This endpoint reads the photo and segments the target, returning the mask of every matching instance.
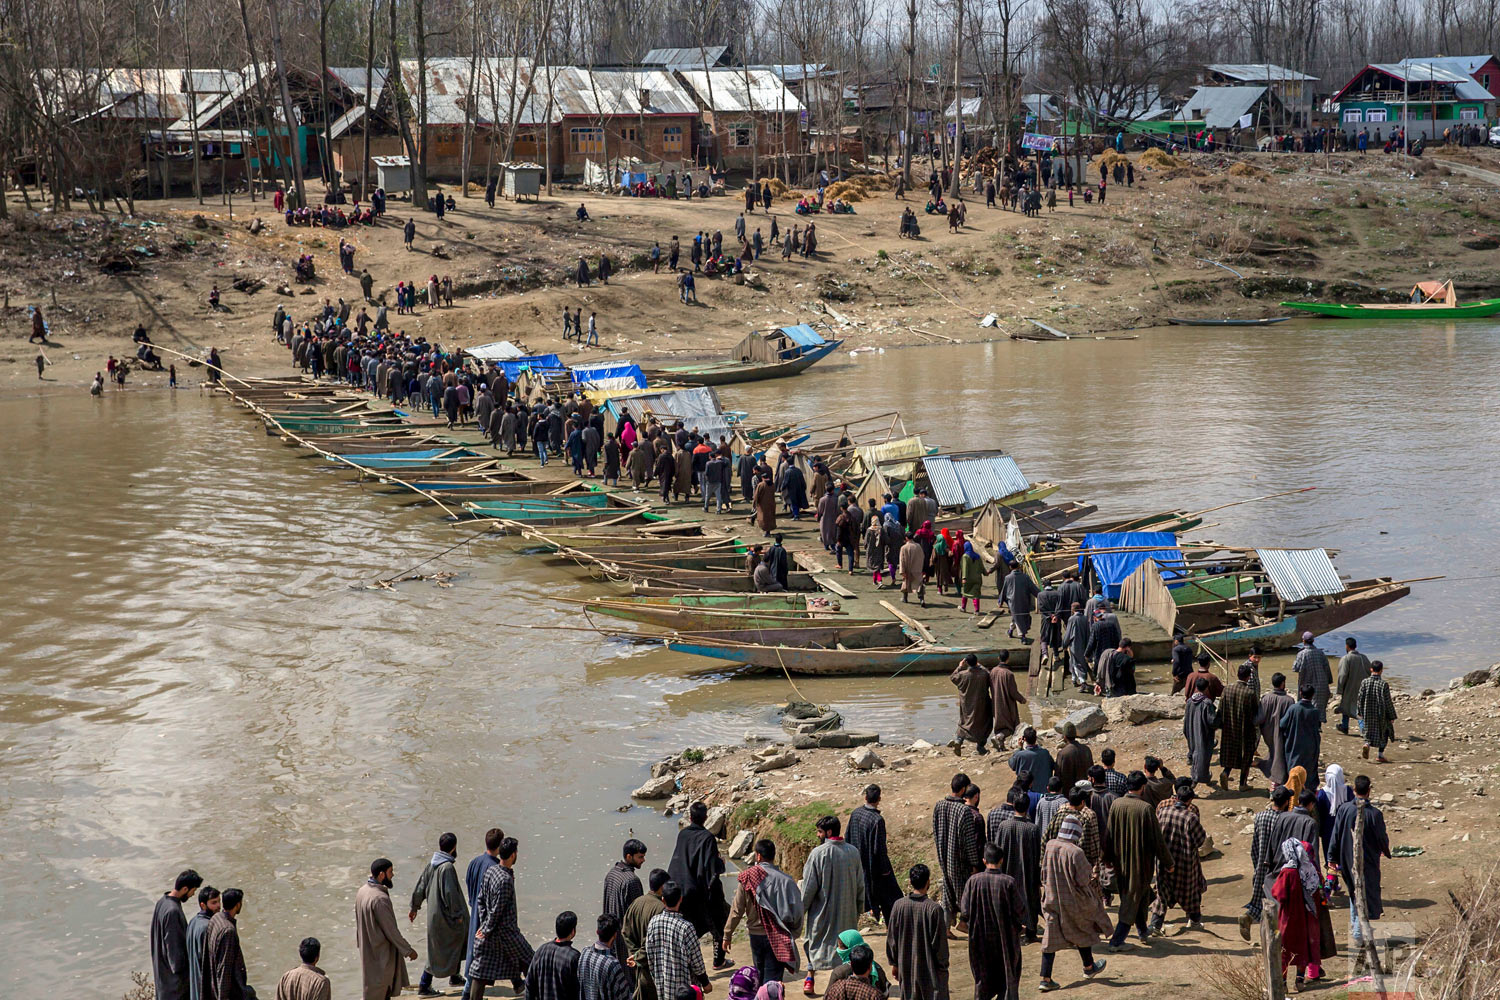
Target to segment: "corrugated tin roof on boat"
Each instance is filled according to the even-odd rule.
[[[1256,553],[1278,597],[1289,602],[1301,601],[1309,597],[1343,593],[1345,586],[1325,549],[1257,549]]]
[[[962,507],[966,509],[978,507],[990,500],[999,499],[1027,489],[1031,484],[1010,455],[970,456],[926,455],[921,459],[935,498],[941,507]]]

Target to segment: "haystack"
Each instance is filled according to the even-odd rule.
[[[1231,176],[1248,180],[1265,181],[1268,176],[1264,171],[1250,163],[1242,161],[1237,161],[1226,172]]]

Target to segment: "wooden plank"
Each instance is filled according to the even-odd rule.
[[[844,598],[856,598],[856,594],[830,577],[822,576],[815,576],[814,581],[825,589],[833,592]]]
[[[935,638],[925,625],[902,611],[888,601],[882,599],[879,603],[904,623],[915,630],[928,644],[936,644]]]
[[[1035,678],[1039,677],[1041,673],[1043,649],[1043,645],[1040,641],[1032,643],[1029,651],[1028,678]]]
[[[983,629],[988,629],[992,627],[999,618],[998,613],[992,612],[984,616],[976,623],[978,628]]]

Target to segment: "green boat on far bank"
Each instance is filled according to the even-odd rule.
[[[1451,281],[1435,282],[1435,281],[1416,283],[1407,302],[1351,304],[1300,302],[1282,302],[1281,306],[1334,318],[1405,319],[1419,319],[1424,320],[1490,317],[1500,313],[1500,299],[1486,299],[1464,305],[1459,305]]]

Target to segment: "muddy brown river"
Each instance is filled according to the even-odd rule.
[[[675,825],[628,800],[651,760],[672,750],[774,730],[786,682],[688,675],[703,663],[622,644],[580,629],[553,597],[597,594],[595,585],[488,541],[451,554],[445,567],[461,572],[449,589],[419,582],[380,592],[361,585],[431,556],[455,536],[429,512],[356,487],[273,441],[229,403],[189,390],[13,397],[0,402],[0,542],[11,557],[0,590],[0,937],[0,996],[56,982],[72,997],[116,1000],[131,969],[149,970],[146,936],[153,901],[184,866],[248,893],[241,926],[253,982],[268,997],[303,936],[318,935],[339,997],[356,990],[351,901],[373,856],[395,858],[398,913],[439,832],[456,830],[463,864],[492,824],[520,838],[519,888],[523,929],[540,941],[561,907],[592,914],[604,871],[631,832],[649,843],[648,866],[665,865]],[[1489,636],[1497,564],[1496,388],[1500,380],[1500,327],[1483,324],[1390,327],[1297,323],[1260,330],[1163,329],[1129,342],[976,345],[842,356],[797,379],[721,390],[725,404],[765,420],[895,409],[933,445],[1011,450],[1031,479],[1063,483],[1061,496],[1095,501],[1105,513],[1195,508],[1311,485],[1309,494],[1217,512],[1197,534],[1225,542],[1336,547],[1346,575],[1447,576],[1353,628],[1399,683],[1420,688],[1497,659]],[[891,739],[948,738],[952,706],[942,677],[798,682],[804,692]],[[558,631],[517,631],[506,624],[560,626]]]

